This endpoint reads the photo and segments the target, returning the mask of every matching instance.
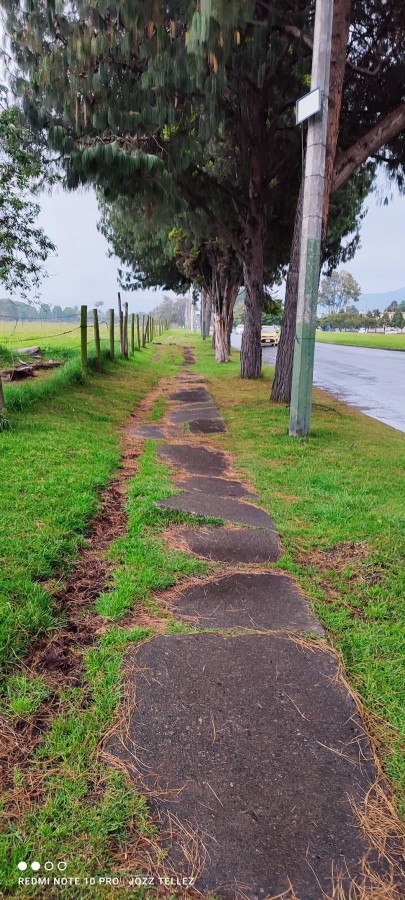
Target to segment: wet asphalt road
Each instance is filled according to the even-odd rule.
[[[405,433],[405,352],[316,343],[315,355],[314,383],[342,401],[357,407],[367,415]],[[263,348],[263,362],[274,366],[277,352],[276,348]],[[236,348],[240,348],[241,336],[233,334],[232,345]]]

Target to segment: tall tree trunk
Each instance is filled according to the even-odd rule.
[[[271,394],[272,401],[289,403],[291,396],[292,373],[295,341],[297,304],[298,298],[298,285],[300,254],[301,231],[303,207],[303,182],[302,180],[297,206],[289,266],[286,283],[286,290],[283,317],[282,318],[280,339],[277,352],[275,371]]]
[[[233,304],[228,323],[228,353],[230,357],[232,343],[231,345],[231,338],[233,327],[233,314],[234,304]],[[239,287],[238,290],[239,292]]]
[[[215,245],[210,256],[210,280],[207,286],[207,292],[209,296],[214,319],[213,347],[215,347],[216,361],[220,363],[228,362],[230,354],[230,334],[233,322],[233,312],[241,281],[241,267],[234,251],[230,247],[220,249]]]
[[[217,363],[225,363],[229,361],[231,346],[230,336],[232,331],[233,321],[233,311],[239,289],[239,280],[236,284],[231,280],[219,278],[216,285],[218,292],[212,301],[214,316],[215,354]]]
[[[215,328],[215,351],[216,361],[219,363],[227,363],[229,360],[228,337],[228,320],[214,312]]]
[[[262,367],[262,351],[260,338],[261,334],[261,322],[263,295],[263,259],[258,259],[256,267],[253,259],[243,265],[245,289],[246,287],[244,330],[242,336],[240,363],[240,373],[242,378],[251,379],[257,379],[261,377]]]
[[[249,206],[245,229],[245,239],[243,267],[244,283],[246,292],[245,303],[245,320],[241,346],[240,363],[240,373],[242,378],[257,379],[261,377],[262,361],[262,352],[260,339],[263,302],[264,264],[264,244],[266,224],[266,208],[264,200],[266,193],[267,155],[267,136],[266,132],[267,110],[263,104],[263,94],[253,89],[249,101],[250,105],[249,120],[250,128],[255,137],[255,144],[250,149]]]
[[[329,94],[327,135],[322,230],[322,243],[325,244],[329,214],[330,198],[332,191],[343,87],[350,20],[351,0],[335,0],[333,18],[331,58],[331,70]],[[277,353],[275,372],[271,395],[273,401],[290,403],[291,391],[295,338],[298,295],[298,280],[300,260],[300,250],[303,203],[303,183],[302,181],[297,206],[289,267],[286,285],[286,292],[279,347]]]
[[[203,308],[202,312],[203,332],[203,339],[204,341],[209,334],[211,324],[212,314],[212,297],[204,287],[202,290],[202,296]]]

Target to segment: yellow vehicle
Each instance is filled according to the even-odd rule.
[[[261,331],[261,345],[266,344],[272,346],[276,346],[279,344],[280,334],[276,331],[274,326],[262,326]]]

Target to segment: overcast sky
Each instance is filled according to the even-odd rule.
[[[98,211],[95,195],[93,190],[66,192],[57,187],[51,195],[42,195],[40,222],[58,248],[58,253],[49,260],[47,266],[50,277],[44,280],[41,289],[41,301],[63,306],[87,303],[90,308],[97,301],[102,300],[106,307],[115,306],[118,287],[117,270],[119,263],[117,259],[108,257],[108,246],[104,237],[97,231]],[[404,251],[405,197],[400,197],[395,190],[391,203],[387,206],[379,204],[377,197],[371,195],[367,202],[368,211],[362,227],[361,246],[353,260],[346,265],[360,285],[363,293],[391,291],[405,286],[405,256]],[[163,291],[159,289],[155,291],[139,291],[122,295],[129,303],[130,311],[149,311],[162,299]],[[382,184],[381,191],[385,197],[385,189]]]

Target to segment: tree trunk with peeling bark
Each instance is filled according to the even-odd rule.
[[[206,283],[206,290],[214,318],[214,326],[213,345],[217,362],[224,363],[229,361],[230,351],[230,334],[232,330],[233,318],[233,312],[241,281],[242,273],[240,265],[232,248],[221,248],[215,247],[212,251],[210,258],[210,279]]]

